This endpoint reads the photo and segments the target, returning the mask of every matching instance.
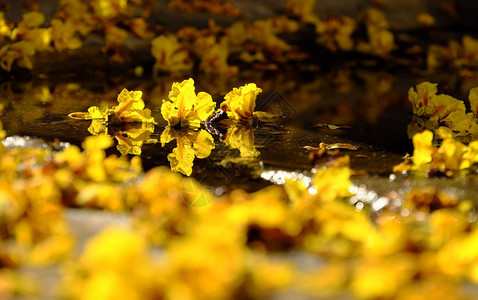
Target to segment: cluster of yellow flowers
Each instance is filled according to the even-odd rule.
[[[238,68],[234,66],[229,66],[228,61],[230,57],[249,63],[273,64],[287,61],[296,55],[291,46],[275,35],[287,29],[282,29],[277,26],[288,26],[289,20],[283,19],[287,24],[277,24],[282,20],[276,19],[266,19],[250,23],[239,21],[226,28],[221,28],[211,21],[208,29],[199,30],[191,27],[186,27],[173,34],[161,35],[152,40],[152,55],[156,58],[155,70],[162,72],[183,72],[192,70],[196,63],[200,71],[209,74],[237,74]]]
[[[431,70],[441,67],[455,67],[459,68],[464,67],[474,67],[478,66],[478,40],[473,38],[469,35],[464,35],[460,43],[454,40],[450,40],[447,46],[435,45],[430,45],[428,49],[427,58],[427,67]]]
[[[83,43],[81,38],[86,36],[94,31],[102,34],[106,40],[102,51],[110,53],[112,59],[123,61],[120,46],[128,36],[134,35],[143,39],[151,39],[152,35],[144,18],[133,16],[133,7],[137,8],[143,5],[142,1],[133,1],[129,4],[127,0],[90,0],[86,1],[72,0],[61,0],[57,11],[53,18],[47,26],[43,26],[45,22],[45,15],[37,10],[24,14],[21,22],[7,22],[3,13],[0,13],[0,41],[5,44],[0,50],[0,67],[7,71],[11,71],[14,61],[18,67],[33,69],[32,58],[37,51],[50,51],[55,50],[61,52],[67,50],[73,50],[81,48]]]
[[[219,27],[211,19],[209,28],[201,30],[186,26],[175,33],[169,33],[162,29],[160,35],[153,39],[154,34],[146,20],[152,13],[153,6],[149,1],[105,0],[61,0],[53,19],[46,25],[44,14],[38,11],[25,13],[21,22],[9,22],[0,13],[0,41],[5,44],[0,50],[0,67],[10,72],[15,62],[18,67],[33,69],[32,58],[38,51],[55,51],[75,50],[83,47],[83,41],[89,36],[99,33],[104,39],[102,50],[113,61],[124,62],[127,56],[124,46],[127,39],[131,37],[151,41],[151,52],[157,62],[154,67],[155,71],[176,73],[190,71],[195,67],[207,74],[232,74],[238,71],[238,67],[229,65],[228,60],[240,61],[268,68],[277,68],[277,64],[304,59],[308,55],[300,52],[298,47],[289,44],[279,35],[285,33],[294,33],[310,25],[314,26],[317,36],[317,42],[330,50],[358,51],[380,56],[387,56],[394,47],[394,39],[384,14],[377,9],[369,8],[358,17],[358,21],[345,16],[333,16],[324,21],[319,20],[314,11],[316,0],[304,1],[289,0],[286,5],[286,13],[266,19],[249,22],[239,20],[226,28]],[[230,2],[223,0],[171,1],[170,7],[185,11],[193,9],[205,10],[211,12],[237,16],[240,12],[234,8]],[[367,30],[367,38],[353,40],[351,35],[357,32],[357,25],[363,24]]]
[[[192,174],[194,158],[207,158],[215,147],[213,136],[207,131],[200,128],[203,123],[213,126],[212,116],[217,114],[227,116],[231,120],[226,134],[221,139],[232,149],[238,149],[241,157],[250,158],[258,157],[259,153],[255,148],[251,125],[251,121],[254,116],[263,120],[277,117],[265,112],[254,112],[257,95],[263,91],[252,83],[234,89],[224,96],[225,100],[219,110],[215,112],[216,103],[212,99],[211,95],[205,92],[195,93],[194,80],[190,78],[180,83],[178,82],[173,83],[167,100],[163,100],[161,111],[162,116],[168,123],[159,140],[150,138],[156,122],[151,115],[151,111],[145,107],[141,91],[129,91],[125,89],[117,97],[119,105],[101,110],[96,106],[90,107],[87,112],[76,112],[68,114],[71,118],[93,120],[88,130],[92,134],[97,135],[103,132],[118,141],[117,149],[123,155],[129,154],[140,155],[143,144],[161,142],[162,146],[176,139],[177,145],[168,156],[173,171],[180,172],[188,176]]]
[[[0,49],[0,67],[6,71],[10,71],[14,62],[20,67],[31,69],[33,68],[31,57],[38,51],[48,50],[52,39],[51,29],[41,28],[39,27],[44,23],[45,19],[43,14],[39,12],[31,12],[23,15],[23,19],[15,26],[7,22],[3,13],[0,13],[0,41],[8,43]]]
[[[252,64],[259,63],[268,68],[276,68],[278,64],[289,61],[305,59],[306,55],[299,52],[297,47],[290,45],[283,39],[278,36],[282,33],[288,33],[297,32],[308,24],[314,26],[317,36],[317,42],[332,51],[350,51],[355,50],[379,56],[386,56],[394,49],[394,36],[388,29],[389,25],[384,14],[376,8],[369,8],[359,16],[359,24],[363,24],[367,29],[367,38],[356,42],[351,38],[357,27],[355,19],[343,16],[333,16],[322,22],[314,12],[315,0],[303,1],[289,0],[286,5],[286,14],[251,22],[237,21],[227,28],[221,28],[211,21],[208,29],[200,30],[188,27],[181,29],[175,34],[163,34],[152,40],[152,53],[156,60],[155,69],[161,72],[183,72],[190,71],[196,63],[201,71],[207,74],[228,74],[237,72],[237,68],[228,65],[229,58]]]
[[[240,10],[233,5],[229,0],[171,0],[169,3],[169,7],[181,11],[190,13],[198,11],[203,12],[208,12],[214,14],[227,16],[232,17],[238,17],[242,16]]]
[[[409,91],[409,99],[412,104],[413,110],[413,114],[417,117],[410,125],[408,130],[410,136],[425,129],[434,131],[441,127],[447,127],[456,136],[478,136],[478,126],[477,122],[478,114],[478,88],[470,89],[469,100],[472,111],[467,113],[464,102],[448,95],[442,94],[437,94],[437,84],[433,84],[429,82],[424,82],[416,86],[416,91],[412,87]]]
[[[416,133],[413,137],[414,152],[411,158],[411,166],[409,160],[405,160],[402,164],[398,165],[394,168],[394,172],[399,172],[412,170],[432,175],[441,174],[448,176],[452,176],[460,172],[465,173],[474,164],[478,162],[478,141],[472,141],[468,146],[454,139],[450,130],[445,127],[441,127],[437,130],[438,138],[442,140],[440,146],[436,147],[432,145],[434,134],[430,131],[426,130],[420,133]]]

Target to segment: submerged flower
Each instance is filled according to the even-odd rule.
[[[180,83],[178,82],[174,82],[168,96],[169,100],[163,100],[163,103],[161,107],[161,113],[164,119],[167,120],[169,126],[175,126],[179,123],[181,127],[200,127],[200,122],[206,120],[213,112],[216,105],[213,101],[211,95],[205,92],[199,92],[196,96],[194,84],[194,80],[191,78]]]
[[[249,118],[253,116],[253,112],[256,104],[256,98],[258,94],[262,92],[262,89],[258,88],[255,83],[250,83],[245,85],[238,88],[235,88],[224,97],[226,101],[221,104],[221,109],[225,110],[229,118],[236,120],[244,120]]]

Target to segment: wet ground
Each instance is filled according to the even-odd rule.
[[[219,195],[235,188],[254,191],[271,184],[282,184],[285,178],[311,175],[315,166],[309,156],[320,143],[333,144],[348,144],[349,149],[340,149],[341,154],[350,155],[350,166],[357,173],[352,178],[356,195],[351,200],[351,204],[364,203],[376,211],[401,199],[412,187],[430,185],[464,199],[475,199],[478,186],[473,177],[450,179],[391,174],[393,166],[401,162],[405,154],[414,151],[407,131],[412,118],[407,90],[424,80],[420,74],[405,71],[389,72],[368,69],[354,70],[345,68],[326,72],[252,72],[229,78],[210,78],[200,76],[196,78],[196,92],[205,91],[213,95],[213,99],[219,103],[226,92],[245,83],[254,82],[264,90],[257,100],[257,110],[283,114],[282,120],[269,124],[257,123],[243,131],[260,155],[253,158],[241,159],[239,150],[229,148],[223,139],[227,128],[204,128],[214,136],[215,146],[208,157],[194,160],[192,176]],[[89,135],[90,121],[79,121],[68,118],[68,114],[75,111],[85,111],[91,106],[115,106],[117,94],[124,88],[143,91],[145,103],[159,122],[149,139],[158,143],[143,144],[141,156],[145,170],[161,165],[170,165],[167,156],[177,144],[175,140],[162,146],[159,142],[166,123],[160,116],[161,100],[166,98],[172,83],[184,79],[164,77],[153,79],[129,76],[105,77],[86,79],[51,77],[29,81],[7,81],[0,86],[0,102],[4,107],[1,119],[8,136],[29,137],[34,145],[42,145],[35,138],[40,138],[49,143],[65,142],[78,145]],[[73,209],[68,211],[67,218],[80,246],[90,237],[108,225],[128,224],[128,216],[95,211]],[[440,83],[442,91],[463,99],[470,86],[478,85],[478,78],[461,78],[456,75],[428,74],[427,80]],[[58,275],[54,268],[39,270],[26,270],[26,273],[44,283],[43,297],[48,298],[48,286],[52,286]],[[289,254],[300,265],[310,267],[321,263],[303,253]],[[120,155],[115,147],[107,152]],[[289,294],[277,296],[288,298]]]

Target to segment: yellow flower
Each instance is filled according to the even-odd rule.
[[[436,19],[431,15],[427,13],[421,13],[417,15],[416,19],[418,23],[426,27],[428,27],[432,26],[436,24]]]
[[[40,51],[51,50],[51,48],[50,44],[52,40],[52,32],[51,28],[35,28],[30,31],[24,36],[24,40],[30,42],[37,51]]]
[[[413,106],[413,111],[415,115],[420,116],[426,119],[418,121],[424,121],[425,128],[433,130],[443,125],[449,128],[455,136],[463,136],[478,133],[477,119],[475,113],[466,113],[465,104],[461,101],[450,96],[442,94],[436,95],[437,90],[436,85],[428,82],[423,82],[417,86],[417,92],[412,87],[409,92],[409,99]],[[475,91],[471,89],[469,97],[472,111],[476,110],[476,98]]]
[[[182,46],[178,41],[177,37],[173,35],[161,35],[152,40],[152,47],[151,51],[156,61],[154,68],[159,71],[164,72],[179,73],[189,71],[193,68],[193,61],[190,57],[189,54]]]
[[[34,11],[23,14],[22,20],[19,24],[18,27],[29,28],[35,28],[40,26],[44,23],[45,19],[45,17],[43,13],[37,11]]]
[[[151,111],[149,109],[145,109],[145,105],[142,99],[142,91],[128,91],[127,89],[123,89],[116,99],[120,104],[111,108],[105,108],[102,112],[98,107],[94,106],[90,107],[87,113],[79,112],[70,113],[69,117],[76,119],[93,119],[91,120],[99,119],[110,125],[132,122],[139,122],[157,124],[151,115]],[[97,124],[93,127],[96,128]]]
[[[30,59],[35,53],[35,49],[32,43],[25,41],[21,41],[3,46],[0,50],[0,67],[6,71],[10,72],[13,64],[16,61],[17,66],[32,70],[33,65]]]
[[[469,93],[469,100],[472,113],[476,116],[478,116],[478,87],[474,87],[476,88],[472,88]]]
[[[433,134],[431,131],[426,130],[422,133],[418,133],[413,136],[414,151],[412,159],[413,163],[412,170],[416,170],[424,172],[437,171],[449,176],[453,175],[461,170],[466,170],[478,161],[478,141],[473,141],[467,146],[453,138],[451,130],[445,127],[440,127],[437,132],[439,137],[443,140],[439,148],[432,146]]]
[[[427,53],[427,67],[429,70],[433,70],[438,67],[443,66],[453,66],[457,65],[457,61],[459,54],[461,51],[461,47],[459,43],[455,41],[450,41],[447,47],[439,45],[429,45]]]
[[[213,101],[211,95],[205,92],[195,93],[194,80],[191,78],[180,83],[178,82],[174,82],[168,96],[169,100],[163,100],[161,108],[161,113],[164,119],[167,120],[169,126],[175,126],[178,124],[182,127],[199,127],[201,121],[205,121],[213,112],[216,105]]]
[[[133,19],[132,19],[129,25],[132,31],[139,37],[143,39],[148,39],[152,38],[152,32],[148,30],[148,25],[147,21],[143,18],[135,18]]]
[[[413,108],[413,114],[420,116],[426,114],[432,114],[432,111],[426,109],[429,105],[430,99],[436,95],[437,91],[437,84],[433,84],[428,82],[423,82],[416,86],[416,91],[412,88],[410,88],[409,93],[409,99],[412,104]]]
[[[126,10],[127,6],[127,0],[92,0],[91,4],[96,15],[101,18],[106,19],[110,19],[118,16]]]
[[[130,299],[151,299],[160,294],[161,289],[157,282],[158,270],[150,253],[146,241],[142,237],[131,231],[114,227],[105,229],[99,234],[90,239],[78,260],[69,264],[65,270],[65,275],[63,285],[69,288],[62,291],[67,296],[76,299],[100,299],[111,300],[126,297]]]
[[[391,52],[394,47],[394,38],[393,33],[387,30],[383,29],[370,28],[368,31],[368,35],[369,43],[358,44],[358,50],[363,52],[368,53],[373,55],[384,56]]]
[[[331,168],[318,170],[312,179],[313,182],[312,189],[308,189],[314,194],[322,201],[333,201],[347,197],[351,195],[348,188],[353,184],[350,180],[351,170],[346,167],[338,167],[336,168]]]
[[[342,16],[330,16],[325,22],[321,23],[316,27],[316,31],[318,35],[318,43],[323,45],[327,48],[334,52],[338,50],[352,50],[354,44],[351,36],[355,29],[356,25],[354,19],[348,17]]]
[[[73,25],[71,29],[73,30],[71,34],[77,31],[83,36],[87,35],[91,31],[100,26],[100,21],[93,13],[89,2],[78,0],[61,0],[60,8],[53,20],[62,20],[66,23],[70,23]],[[69,33],[65,32],[65,36]]]
[[[210,156],[211,150],[215,148],[214,139],[207,131],[203,130],[196,131],[189,129],[185,133],[176,131],[176,130],[168,126],[163,132],[160,139],[163,146],[176,138],[177,141],[177,145],[167,157],[171,164],[171,171],[180,172],[185,175],[190,176],[192,172],[192,168],[196,157],[201,159]]]
[[[389,23],[387,19],[385,14],[377,8],[369,7],[362,12],[358,18],[360,22],[364,22],[367,27],[367,29],[372,28],[381,29],[385,29],[389,27]]]
[[[227,112],[228,117],[238,121],[247,119],[253,116],[253,112],[256,104],[256,99],[258,94],[262,92],[262,89],[258,88],[255,83],[250,83],[245,85],[238,88],[234,88],[232,91],[225,95],[225,102],[221,103],[221,109]]]
[[[75,200],[76,204],[82,207],[89,207],[106,209],[112,211],[121,211],[125,209],[124,205],[122,201],[121,193],[122,191],[120,186],[116,184],[106,183],[100,183],[96,184],[94,183],[92,184],[88,184],[81,189],[78,194]]]
[[[3,40],[4,37],[10,37],[12,31],[10,27],[7,23],[7,21],[4,16],[4,12],[0,12],[0,36],[1,36],[0,40]]]
[[[431,131],[423,131],[422,133],[418,133],[413,136],[414,153],[412,158],[414,165],[419,166],[431,162],[433,153],[437,150],[432,146],[433,134]]]
[[[117,26],[111,24],[107,24],[105,27],[105,34],[106,48],[123,44],[126,39],[127,39],[129,35],[127,31]]]
[[[307,293],[320,298],[330,297],[339,294],[344,288],[348,278],[348,272],[347,267],[344,263],[338,262],[331,262],[333,263],[328,263],[316,270],[302,273],[300,277],[299,288]]]
[[[66,50],[71,50],[80,48],[82,45],[82,41],[78,38],[74,36],[76,31],[74,25],[68,21],[64,22],[54,18],[51,22],[52,38],[55,49],[60,52]]]
[[[233,66],[232,67],[228,65],[227,61],[229,54],[229,50],[227,44],[227,39],[223,38],[220,43],[214,43],[211,48],[206,49],[201,56],[200,60],[201,60],[199,67],[200,70],[207,74],[216,74],[214,75],[223,74],[234,74],[238,72],[238,68]]]
[[[473,38],[469,35],[465,35],[462,39],[462,54],[464,62],[462,62],[466,65],[472,65],[476,66],[478,63],[478,40]]]
[[[416,263],[413,256],[404,254],[398,255],[383,259],[379,258],[372,259],[372,258],[361,261],[356,268],[351,283],[351,289],[353,293],[360,298],[372,299],[381,298],[391,298],[399,292],[403,286],[412,281],[416,273]]]
[[[286,12],[288,16],[294,17],[308,23],[313,23],[318,21],[318,17],[314,13],[314,9],[316,5],[316,0],[288,0],[286,3]]]

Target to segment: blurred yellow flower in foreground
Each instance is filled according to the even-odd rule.
[[[68,275],[64,279],[64,296],[76,299],[92,299],[111,300],[123,298],[132,299],[153,299],[155,295],[159,295],[161,285],[156,284],[161,281],[161,274],[157,270],[152,257],[148,250],[148,246],[145,240],[137,234],[129,230],[117,228],[108,228],[93,238],[87,243],[83,252],[78,261],[67,266],[66,271]]]
[[[433,135],[431,131],[425,130],[424,132],[415,134],[413,138],[414,151],[411,160],[414,164],[410,165],[405,162],[395,167],[393,171],[400,171],[413,170],[421,172],[434,174],[436,172],[449,176],[452,176],[461,171],[465,171],[478,161],[478,141],[472,141],[468,146],[454,139],[450,130],[445,127],[440,127],[437,132],[440,139],[443,139],[440,146],[436,147],[432,145]]]

